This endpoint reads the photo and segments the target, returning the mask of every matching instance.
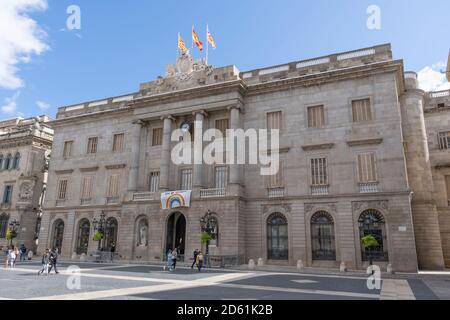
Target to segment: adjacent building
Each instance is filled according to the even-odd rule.
[[[11,244],[16,245],[24,244],[27,249],[32,250],[36,253],[40,219],[42,214],[41,206],[45,192],[47,177],[47,164],[51,149],[53,137],[53,131],[48,125],[49,119],[46,115],[27,119],[19,118],[0,121],[0,193],[1,197],[0,212],[0,246],[4,247]],[[8,228],[13,234],[13,239],[7,239]]]
[[[202,218],[210,211],[212,240],[209,247],[213,263],[244,263],[250,259],[263,258],[266,264],[295,264],[301,259],[306,266],[364,268],[372,257],[382,267],[391,264],[395,270],[440,269],[450,265],[450,92],[426,93],[419,89],[416,74],[403,72],[403,61],[393,59],[390,44],[373,47],[244,72],[233,66],[214,68],[187,55],[180,56],[176,65],[168,66],[166,76],[141,85],[135,93],[60,108],[51,126],[55,131],[48,186],[40,232],[39,249],[58,247],[64,257],[75,259],[88,257],[99,248],[116,251],[121,259],[131,261],[161,261],[169,248],[178,247],[181,258],[189,259],[193,250],[201,246]],[[259,164],[213,164],[175,165],[171,160],[171,150],[178,143],[170,140],[174,129],[182,128],[195,136],[193,121],[224,132],[228,129],[280,129],[280,170],[273,176],[261,176]],[[191,191],[189,206],[162,210],[161,192],[178,190]],[[370,251],[361,245],[361,238],[372,234],[380,245]],[[93,239],[104,214],[104,237],[99,244]]]

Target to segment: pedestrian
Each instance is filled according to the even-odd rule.
[[[172,269],[175,270],[176,266],[178,251],[177,253],[177,249],[176,246],[172,252],[172,261],[173,259]]]
[[[173,258],[172,254],[172,250],[170,248],[167,253],[167,267],[169,272],[171,272],[173,267],[173,262],[172,258]]]
[[[110,249],[111,253],[111,262],[113,262],[116,249],[116,244],[117,243],[113,242],[111,244],[111,251]]]
[[[26,261],[26,256],[27,250],[24,244],[21,244],[20,248],[19,252],[20,250],[20,262],[25,261]]]
[[[33,257],[33,251],[30,249],[28,252],[27,256],[29,261],[31,261]]]
[[[195,264],[196,266],[197,260],[197,256],[199,252],[198,249],[195,249],[193,253],[193,262],[191,266],[191,268],[192,270]]]
[[[10,268],[13,269],[15,267],[16,261],[18,255],[18,251],[17,247],[13,247],[12,245],[10,252],[9,253],[9,260]]]
[[[20,251],[18,247],[16,245],[14,248],[14,256],[13,267],[15,267],[17,260],[20,260]]]
[[[48,274],[50,274],[52,269],[54,268],[56,274],[60,274],[59,273],[57,270],[57,260],[59,255],[58,254],[58,250],[56,247],[49,252],[49,267]]]
[[[39,275],[45,272],[46,274],[47,275],[48,275],[49,265],[49,249],[46,249],[44,253],[43,254],[41,262],[42,262],[42,268],[39,272],[38,270],[38,275]]]
[[[203,259],[204,261],[203,253],[200,251],[197,256],[197,264],[198,270],[200,273],[203,266]]]

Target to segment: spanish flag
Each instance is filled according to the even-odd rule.
[[[192,37],[193,41],[195,44],[199,49],[201,52],[203,49],[203,45],[199,38],[194,29],[194,26],[192,29]]]
[[[207,40],[211,46],[214,48],[212,49],[216,49],[216,45],[214,39],[209,31],[208,25],[207,27]]]
[[[178,48],[184,53],[185,53],[189,50],[186,47],[184,42],[180,34],[178,34]]]

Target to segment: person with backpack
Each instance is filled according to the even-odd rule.
[[[193,253],[193,262],[191,266],[191,268],[192,270],[195,264],[196,266],[197,260],[197,256],[199,252],[198,249],[195,249]]]
[[[198,254],[196,259],[197,263],[198,270],[200,273],[203,266],[203,259],[204,261],[203,253],[200,251]]]
[[[48,275],[49,265],[49,249],[46,249],[42,257],[42,261],[41,259],[42,264],[42,268],[39,272],[38,270],[38,275],[39,275],[45,272],[46,274],[47,275]]]

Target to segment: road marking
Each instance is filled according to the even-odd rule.
[[[307,284],[318,283],[318,281],[308,280],[292,280],[290,281],[302,284]]]
[[[384,279],[383,282],[380,298],[382,300],[414,300],[416,299],[409,284],[407,280],[391,279]]]

